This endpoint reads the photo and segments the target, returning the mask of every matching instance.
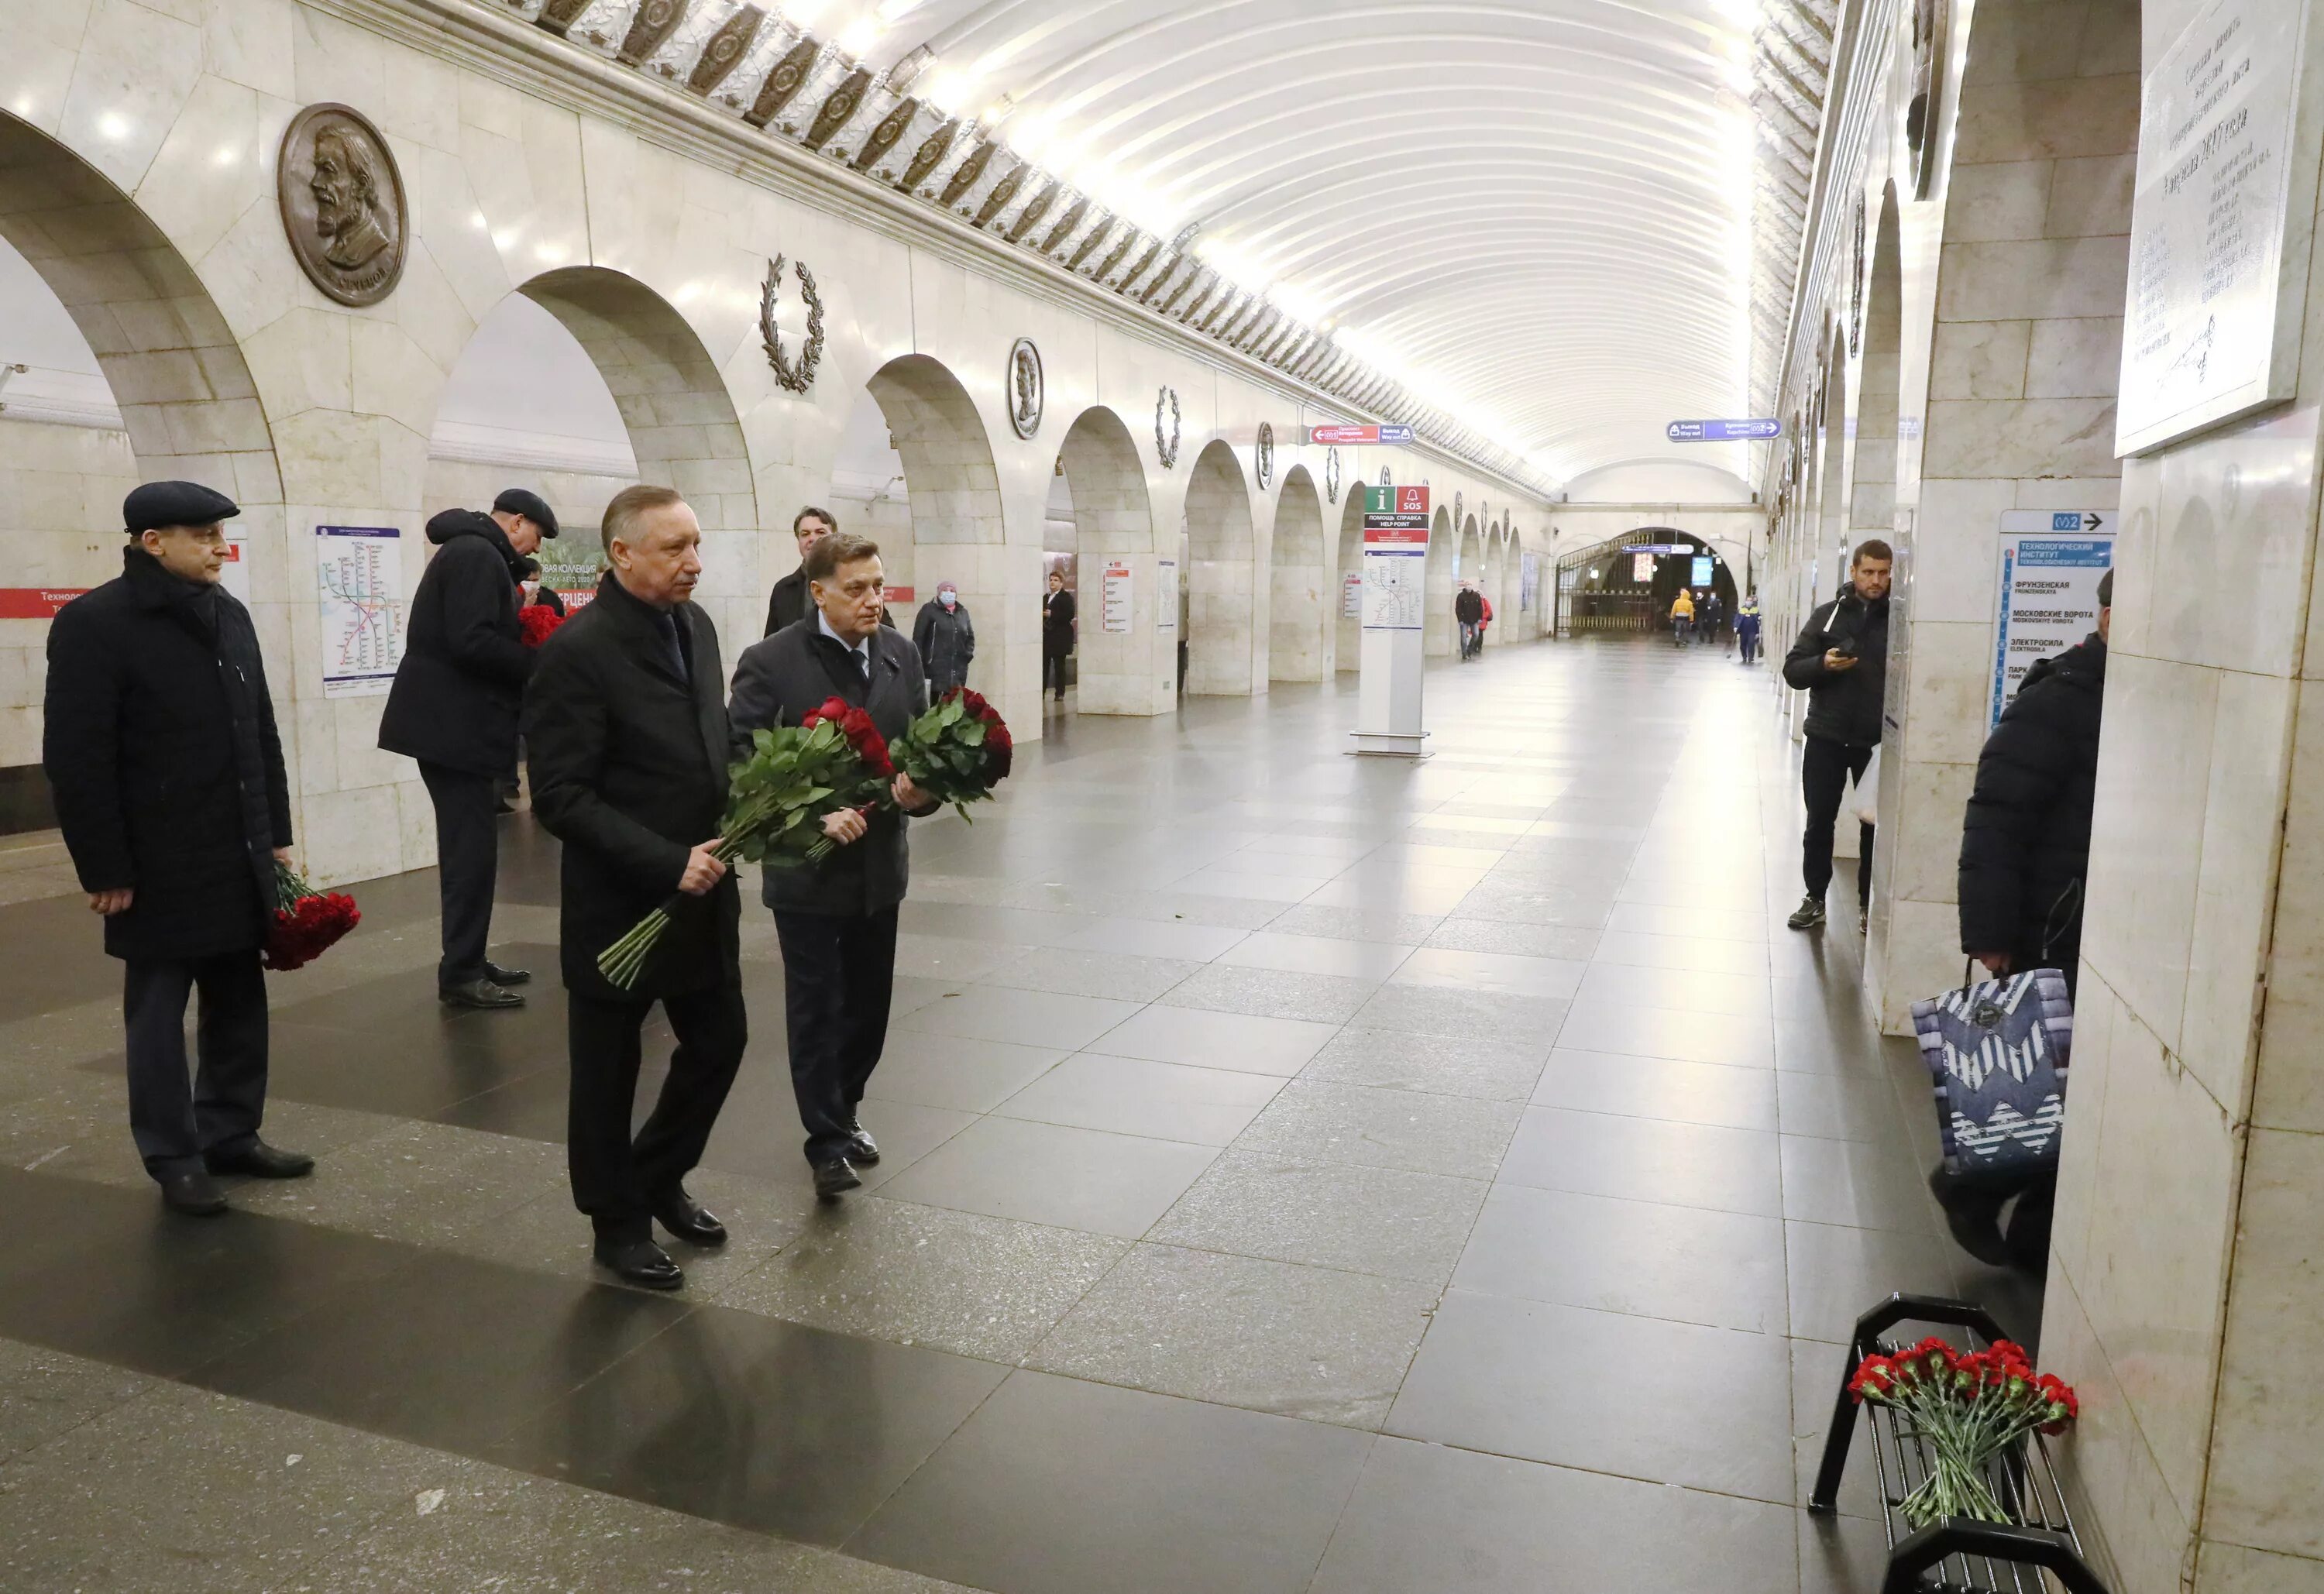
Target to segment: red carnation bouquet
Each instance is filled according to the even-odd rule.
[[[1929,1441],[1935,1456],[1928,1475],[1898,1506],[1916,1528],[1950,1516],[2008,1522],[1987,1479],[1987,1464],[2035,1429],[2051,1435],[2060,1433],[2079,1414],[2075,1391],[2052,1375],[2035,1374],[2018,1344],[2000,1340],[1984,1351],[1964,1354],[1933,1335],[1906,1350],[1865,1357],[1848,1387],[1856,1400],[1891,1405]]]
[[[921,791],[941,802],[950,803],[967,820],[967,803],[991,798],[993,787],[1010,773],[1013,758],[1013,741],[1002,717],[982,695],[965,688],[953,688],[913,721],[893,745],[894,760]]]
[[[313,961],[359,924],[362,916],[354,899],[344,893],[318,893],[290,865],[276,861],[278,902],[263,950],[263,967],[289,972]]]
[[[565,622],[566,616],[545,605],[537,604],[521,608],[519,612],[520,640],[526,647],[537,649]]]
[[[821,828],[825,815],[848,808],[864,809],[880,801],[895,771],[887,745],[866,712],[834,696],[806,715],[799,726],[757,730],[751,756],[731,766],[728,804],[714,853],[730,866],[738,859],[787,868],[820,861],[836,848]],[[677,893],[599,955],[600,973],[620,989],[632,990],[683,898]]]

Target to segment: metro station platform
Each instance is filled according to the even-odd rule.
[[[1354,686],[1190,702],[1175,719],[1057,718],[990,810],[917,827],[894,1031],[863,1117],[887,1154],[862,1193],[819,1209],[808,1190],[782,1052],[780,963],[764,910],[744,909],[752,1051],[694,1189],[734,1234],[668,1297],[596,1276],[563,1175],[564,1012],[555,977],[555,843],[510,818],[494,956],[539,972],[521,1013],[446,1013],[433,1000],[435,880],[422,872],[358,886],[364,927],[313,968],[276,977],[272,1138],[321,1159],[311,1180],[238,1189],[220,1221],[165,1216],[128,1143],[116,975],[78,897],[0,907],[0,1586],[12,1590],[994,1590],[996,1594],[1838,1589],[1872,1587],[1881,1539],[1858,1475],[1836,1521],[1800,1511],[1853,1315],[1896,1287],[1978,1295],[2030,1336],[2039,1293],[1953,1250],[1922,1186],[1934,1122],[1911,1049],[1877,1039],[1858,1000],[1853,921],[1796,935],[1796,804],[1768,669],[1639,639],[1498,649],[1426,677],[1434,756],[1418,766],[1344,757]]]

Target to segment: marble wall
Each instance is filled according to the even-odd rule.
[[[9,554],[5,585],[23,589],[86,589],[119,574],[123,537],[121,500],[136,483],[135,458],[125,431],[20,419],[0,414],[0,535]],[[40,762],[47,621],[36,618],[0,618],[0,769]]]
[[[363,879],[433,861],[432,818],[409,764],[375,751],[380,698],[324,696],[312,530],[318,523],[400,527],[409,585],[425,562],[420,528],[442,498],[428,443],[447,377],[480,322],[510,293],[525,292],[572,329],[614,393],[641,471],[687,491],[707,531],[703,601],[729,635],[754,634],[769,585],[794,565],[790,509],[830,497],[835,455],[854,405],[900,361],[924,361],[950,384],[909,484],[916,585],[954,578],[979,616],[979,677],[1029,735],[1037,734],[1038,601],[1046,497],[1068,426],[1092,411],[1109,416],[1129,472],[1089,493],[1138,575],[1141,622],[1084,664],[1083,710],[1154,714],[1175,701],[1175,663],[1154,609],[1157,529],[1181,525],[1195,460],[1223,447],[1244,489],[1247,530],[1206,574],[1204,620],[1231,639],[1211,690],[1263,690],[1273,641],[1270,546],[1277,493],[1250,493],[1259,426],[1272,425],[1277,473],[1323,471],[1323,451],[1298,445],[1314,413],[1297,391],[1005,250],[878,208],[805,152],[762,145],[741,126],[669,140],[531,29],[507,34],[509,56],[446,53],[447,39],[416,9],[307,7],[290,0],[189,0],[163,8],[0,0],[0,228],[67,304],[113,386],[138,474],[210,480],[246,505],[255,612],[286,725],[302,848],[318,880]],[[410,206],[409,261],[392,296],[362,310],[328,301],[294,265],[274,204],[276,151],[291,115],[318,100],[351,104],[381,125],[401,170]],[[826,342],[815,387],[801,397],[780,389],[761,348],[757,309],[769,260],[808,262],[823,297]],[[1425,450],[1342,449],[1345,482],[1430,475],[1440,493],[1504,496],[1508,490]],[[1006,357],[1017,336],[1033,336],[1045,356],[1047,419],[1032,439],[1019,439],[1007,414]],[[787,279],[784,333],[803,336],[795,279]]]

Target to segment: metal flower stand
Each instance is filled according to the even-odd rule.
[[[1889,1561],[1880,1594],[2041,1594],[2054,1585],[2071,1594],[2109,1594],[2088,1564],[2046,1445],[2038,1432],[1988,1464],[1987,1482],[2011,1519],[2007,1524],[1950,1517],[1914,1530],[1900,1513],[1900,1502],[1930,1474],[1932,1454],[1927,1440],[1905,1417],[1889,1406],[1868,1403],[1859,1408],[1846,1387],[1866,1355],[1893,1353],[1912,1341],[1893,1344],[1881,1337],[1903,1322],[1965,1328],[1980,1350],[2006,1337],[1989,1314],[1975,1303],[1899,1293],[1861,1315],[1856,1323],[1809,1509],[1815,1514],[1832,1514],[1859,1415],[1872,1443]]]

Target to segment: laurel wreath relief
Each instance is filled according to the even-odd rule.
[[[1179,454],[1181,438],[1179,401],[1174,389],[1165,385],[1159,390],[1156,415],[1155,432],[1160,463],[1165,469],[1174,468]],[[1163,426],[1163,415],[1167,405],[1169,419],[1169,429],[1166,438]]]
[[[784,354],[776,318],[780,281],[788,257],[779,254],[771,260],[762,292],[760,322],[764,350],[779,384],[791,392],[804,394],[813,386],[825,341],[823,304],[813,276],[803,262],[795,267],[802,299],[808,310],[806,339],[796,364]]]
[[[1327,502],[1336,504],[1342,479],[1339,451],[1335,447],[1327,448],[1325,465],[1325,481]]]

